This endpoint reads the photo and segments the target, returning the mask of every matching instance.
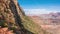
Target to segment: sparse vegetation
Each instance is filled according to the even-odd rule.
[[[32,18],[27,17],[29,16],[25,16],[22,18],[22,22],[24,23],[22,23],[26,29],[27,29],[35,34],[51,34],[45,31],[38,25],[34,23],[31,19]]]
[[[26,17],[23,11],[22,13],[22,9],[18,6],[17,0],[0,0],[0,26],[4,27],[3,28],[7,27],[9,31],[10,30],[13,30],[15,32],[13,33],[23,34],[49,34],[41,28],[41,27],[36,24],[27,16]],[[20,11],[20,12],[19,13],[19,11]],[[29,33],[27,33],[27,32],[28,32]]]

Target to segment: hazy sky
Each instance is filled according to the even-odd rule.
[[[24,10],[26,14],[43,14],[53,12],[60,12],[60,0],[18,0],[18,1],[20,5]]]

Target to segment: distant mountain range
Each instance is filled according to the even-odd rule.
[[[56,12],[58,13],[54,13],[44,14],[38,15],[41,17],[46,18],[50,18],[54,19],[58,18],[59,20],[60,16],[60,12]]]
[[[51,32],[53,34],[60,34],[60,12],[56,12],[58,13],[53,13],[45,14],[41,14],[37,16],[37,15],[30,16],[28,17],[32,18],[33,21],[40,26],[45,30],[48,32]]]
[[[53,13],[45,14],[41,14],[37,16],[37,15],[30,16],[31,18],[36,20],[39,21],[40,21],[40,23],[52,25],[50,24],[55,24],[53,25],[57,24],[55,25],[60,24],[60,12],[55,12],[57,13]]]

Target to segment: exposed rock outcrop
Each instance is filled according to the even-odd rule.
[[[30,34],[34,34],[32,33],[24,28],[24,26],[20,23],[22,23],[21,20],[22,17],[25,16],[25,15],[21,8],[18,4],[17,0],[0,0],[0,25],[3,29],[3,27],[9,27],[7,28],[12,30],[17,34],[28,34],[28,31]]]
[[[3,28],[9,28],[7,30],[10,30],[8,31],[7,34],[9,31],[13,30],[13,32],[12,32],[13,34],[51,34],[46,32],[47,32],[41,29],[41,27],[34,23],[32,23],[32,20],[30,19],[27,16],[25,16],[25,14],[24,14],[23,10],[21,8],[18,3],[17,0],[0,0],[0,26],[1,26],[1,31]],[[25,25],[23,26],[23,25]],[[30,30],[28,31],[28,30]],[[6,30],[5,30],[6,31]],[[11,33],[11,32],[10,33]],[[33,32],[33,33],[32,33]],[[1,33],[0,34],[1,34]]]

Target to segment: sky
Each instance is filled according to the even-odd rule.
[[[33,15],[46,14],[52,12],[60,12],[60,0],[18,0],[18,1],[20,5],[23,9],[26,14],[28,14],[32,15],[33,13]]]

